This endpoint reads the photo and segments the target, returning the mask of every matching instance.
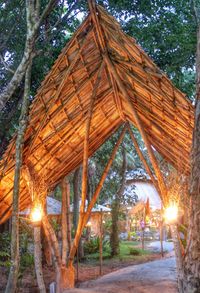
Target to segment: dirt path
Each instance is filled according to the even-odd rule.
[[[144,264],[136,265],[121,269],[115,272],[106,275],[93,281],[85,282],[81,284],[80,288],[71,290],[67,290],[66,293],[131,293],[177,293],[176,275],[175,262],[175,257],[171,257],[167,258],[150,262]]]

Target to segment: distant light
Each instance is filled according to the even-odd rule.
[[[105,220],[103,220],[103,224],[105,224]]]
[[[41,222],[43,214],[42,208],[39,204],[38,206],[35,206],[32,210],[30,216],[31,220],[33,223],[37,223]]]
[[[175,204],[171,205],[169,205],[166,209],[165,207],[164,214],[164,218],[167,223],[171,223],[176,222],[176,221],[178,217],[178,206]]]
[[[91,222],[89,220],[86,225],[86,227],[91,227]]]

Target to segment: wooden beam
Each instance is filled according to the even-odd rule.
[[[155,187],[158,192],[159,194],[160,192],[157,181],[156,180],[146,160],[141,150],[140,149],[136,139],[130,127],[130,125],[128,125],[128,130],[132,141],[135,147],[137,153],[146,170],[147,174],[150,176],[151,180]]]
[[[67,211],[67,185],[66,178],[64,177],[61,182],[62,200],[61,217],[61,225],[62,243],[62,254],[61,252],[62,264],[64,266],[66,266],[67,260]]]
[[[106,63],[108,68],[116,81],[120,90],[127,101],[131,110],[132,110],[133,116],[136,122],[136,126],[137,126],[140,132],[145,144],[146,145],[150,160],[154,169],[155,173],[157,177],[159,188],[161,192],[161,196],[164,203],[164,205],[166,200],[167,194],[167,188],[162,174],[155,156],[152,149],[151,145],[149,142],[147,135],[145,131],[141,120],[138,114],[133,105],[129,95],[115,68],[111,60],[108,55],[109,54],[104,54],[104,59]]]
[[[116,80],[118,87],[126,99],[131,109],[138,128],[141,134],[148,151],[149,156],[156,175],[157,176],[159,188],[161,192],[161,196],[163,200],[164,202],[167,196],[167,188],[162,174],[155,156],[152,149],[151,145],[149,142],[147,135],[145,131],[141,120],[136,110],[133,105],[129,95],[115,68],[112,63],[111,59],[109,57],[105,41],[105,38],[103,30],[100,24],[98,16],[96,14],[96,7],[93,1],[89,1],[89,6],[93,22],[94,22],[97,32],[97,36],[103,55],[103,57],[110,73],[114,78],[114,80]]]
[[[111,166],[113,162],[118,149],[124,137],[125,133],[127,129],[127,126],[125,125],[115,146],[113,150],[110,158],[104,170],[101,178],[98,185],[90,202],[87,209],[86,213],[79,215],[83,218],[81,220],[79,216],[79,221],[76,234],[73,242],[72,247],[70,251],[68,264],[71,265],[72,265],[74,257],[76,253],[81,235],[84,227],[86,224],[90,215],[91,211],[95,204],[97,200],[105,180],[107,176]]]
[[[102,73],[105,63],[102,61],[101,65],[99,69],[98,73],[94,86],[90,99],[90,103],[88,112],[88,116],[86,121],[85,132],[84,146],[83,155],[83,162],[82,181],[82,190],[81,201],[80,212],[83,213],[84,213],[86,197],[87,189],[87,183],[88,167],[89,147],[89,141],[90,129],[93,111],[95,100],[95,99],[100,82]]]

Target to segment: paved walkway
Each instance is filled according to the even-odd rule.
[[[119,270],[106,275],[95,280],[82,283],[80,288],[65,291],[68,293],[177,293],[176,275],[175,262],[175,257],[168,258],[154,261],[143,264],[131,266]]]
[[[161,250],[161,246],[160,241],[154,241],[152,242],[147,244],[147,249],[150,250],[154,251],[155,252],[160,252]],[[163,241],[163,248],[164,252],[172,252],[174,250],[174,246],[173,242],[171,242]]]

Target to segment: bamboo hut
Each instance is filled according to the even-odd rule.
[[[83,174],[82,197],[84,203],[86,190],[87,160],[119,127],[128,122],[138,128],[144,141],[157,177],[153,179],[161,194],[165,194],[165,187],[162,176],[155,159],[154,150],[158,151],[164,158],[176,168],[187,174],[190,172],[189,157],[192,139],[192,132],[194,124],[194,107],[184,94],[177,89],[163,72],[158,68],[137,43],[134,39],[124,33],[115,19],[111,16],[100,6],[91,1],[89,14],[64,48],[42,83],[30,107],[28,127],[26,131],[23,152],[23,166],[31,165],[38,178],[43,178],[48,190],[52,190],[61,179],[83,163]],[[0,223],[4,223],[12,214],[12,199],[15,159],[15,148],[16,136],[14,136],[9,145],[0,163],[1,180],[0,185]],[[22,210],[31,204],[31,199],[25,178],[21,175],[20,186],[20,209]],[[137,149],[137,142],[132,138]],[[144,159],[138,149],[142,161]],[[84,204],[80,209],[84,209]]]

